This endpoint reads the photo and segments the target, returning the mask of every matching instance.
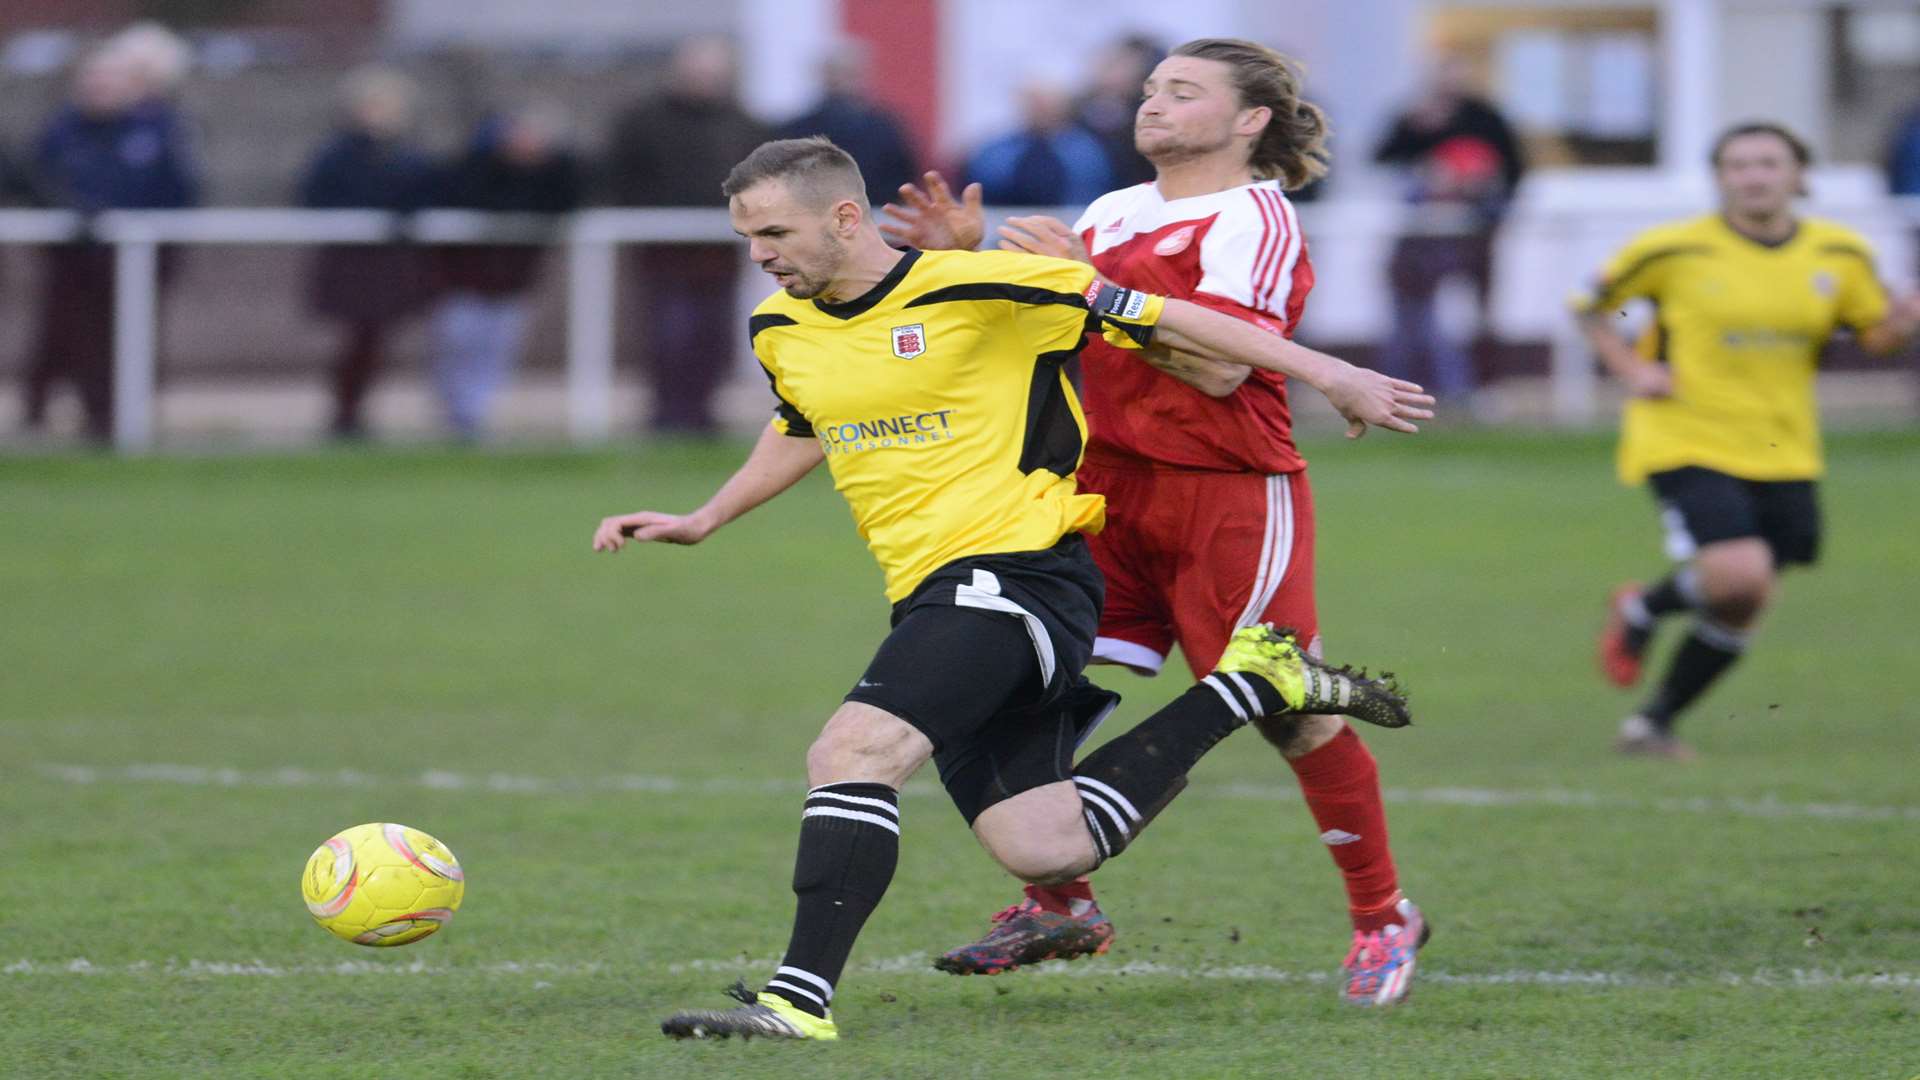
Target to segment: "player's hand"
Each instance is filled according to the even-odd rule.
[[[924,189],[909,183],[899,187],[900,203],[887,203],[884,209],[889,218],[880,218],[879,229],[889,241],[922,250],[975,250],[984,236],[985,220],[982,204],[982,186],[978,183],[966,185],[958,202],[940,173],[929,171],[923,175]]]
[[[1630,396],[1637,398],[1658,399],[1670,397],[1673,391],[1671,371],[1663,364],[1641,361],[1626,369],[1621,378]]]
[[[1920,331],[1920,289],[1906,293],[1891,304],[1889,321],[1893,323],[1898,334],[1904,338],[1910,338]]]
[[[1059,219],[1044,214],[1009,218],[997,231],[1001,238],[998,246],[1003,250],[1027,252],[1091,264],[1091,259],[1081,237]]]
[[[1419,429],[1413,421],[1433,418],[1435,399],[1418,384],[1391,377],[1370,369],[1344,364],[1320,389],[1348,423],[1347,438],[1362,438],[1370,425],[1404,433],[1416,433]]]
[[[677,515],[645,511],[603,518],[595,531],[592,547],[594,551],[618,552],[630,538],[636,542],[658,542],[686,545],[696,544],[710,535],[714,527],[699,514]]]

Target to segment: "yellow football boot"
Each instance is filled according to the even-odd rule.
[[[689,1010],[675,1014],[661,1023],[663,1033],[674,1038],[728,1038],[736,1034],[746,1039],[757,1036],[771,1038],[830,1041],[840,1038],[829,1009],[827,1017],[816,1017],[796,1007],[780,996],[764,992],[756,994],[740,983],[727,992],[744,1003],[740,1007],[724,1010]]]
[[[1344,715],[1389,728],[1407,727],[1412,721],[1405,697],[1390,672],[1376,679],[1348,667],[1330,667],[1304,650],[1290,631],[1276,631],[1270,624],[1263,623],[1235,631],[1214,671],[1223,675],[1255,675],[1271,685],[1287,705],[1290,713]]]

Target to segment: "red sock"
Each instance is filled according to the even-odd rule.
[[[1072,901],[1080,900],[1092,903],[1094,896],[1089,879],[1082,877],[1059,886],[1042,886],[1029,883],[1025,888],[1026,895],[1046,911],[1058,914],[1074,914]]]
[[[1355,731],[1348,725],[1332,740],[1304,756],[1290,761],[1299,781],[1304,798],[1345,881],[1351,914],[1356,929],[1370,931],[1395,921],[1394,905],[1400,899],[1374,757]]]

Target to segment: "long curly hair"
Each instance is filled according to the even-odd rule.
[[[1279,179],[1286,190],[1295,190],[1325,175],[1330,158],[1326,143],[1330,131],[1326,115],[1317,105],[1301,97],[1302,72],[1297,62],[1269,47],[1243,39],[1206,38],[1189,41],[1175,48],[1171,54],[1223,62],[1232,69],[1232,80],[1243,108],[1267,107],[1272,117],[1251,148],[1251,164],[1256,175],[1266,179]]]

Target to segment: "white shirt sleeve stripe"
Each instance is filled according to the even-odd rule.
[[[1294,272],[1303,251],[1302,239],[1295,214],[1288,200],[1276,194],[1278,208],[1285,220],[1287,232],[1286,250],[1273,285],[1269,290],[1269,301],[1264,309],[1284,319],[1287,307],[1291,298]]]
[[[1254,286],[1254,308],[1265,311],[1271,309],[1271,296],[1276,282],[1278,269],[1283,260],[1291,238],[1277,198],[1274,193],[1265,189],[1255,189],[1254,196],[1261,205],[1274,239],[1266,260],[1257,268]]]
[[[1256,257],[1249,269],[1247,284],[1247,306],[1256,308],[1260,307],[1260,297],[1265,270],[1275,255],[1279,240],[1277,224],[1269,203],[1264,199],[1262,189],[1255,188],[1250,191],[1249,195],[1261,220],[1261,238]]]

